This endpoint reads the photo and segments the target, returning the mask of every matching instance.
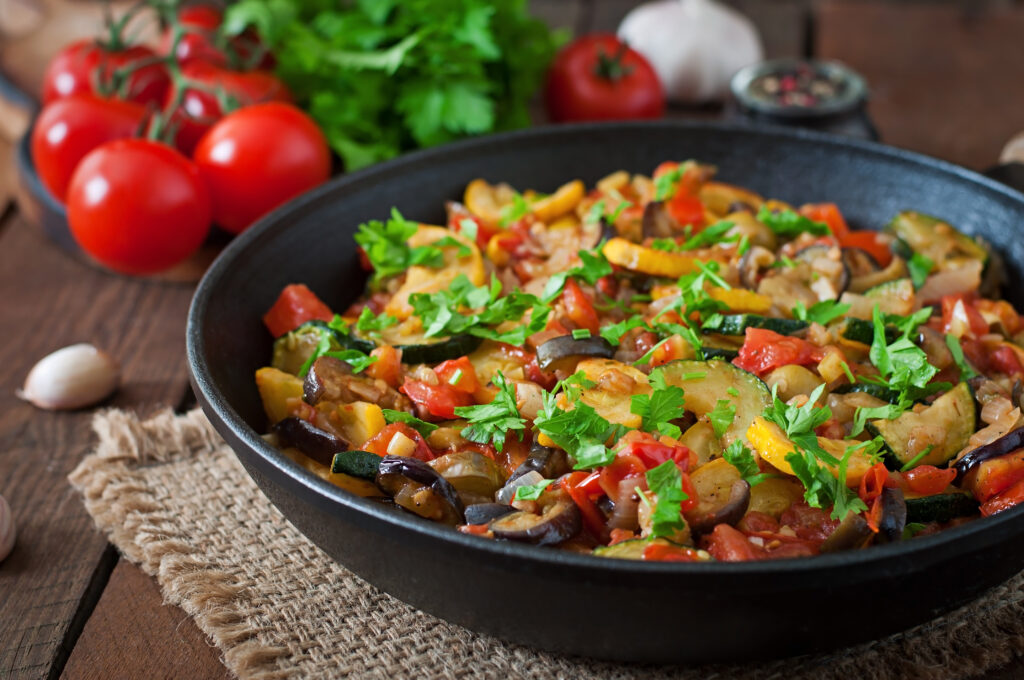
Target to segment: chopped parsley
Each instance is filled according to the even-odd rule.
[[[960,371],[960,380],[965,381],[975,377],[979,375],[965,358],[960,342],[956,337],[950,334],[945,334],[945,342],[956,364]]]
[[[545,479],[533,485],[522,485],[517,488],[513,499],[514,501],[527,500],[537,500],[546,488],[556,480]]]
[[[716,436],[721,438],[728,429],[733,423],[737,409],[736,405],[728,399],[718,399],[715,408],[707,414]]]
[[[355,324],[355,328],[359,331],[365,333],[376,333],[382,330],[398,323],[398,319],[388,314],[375,315],[367,305],[362,310]]]
[[[631,413],[642,416],[641,430],[675,438],[680,437],[682,433],[679,427],[669,422],[675,419],[683,417],[685,413],[685,400],[684,391],[677,386],[666,384],[661,369],[655,369],[650,376],[651,383],[655,388],[651,395],[637,394],[632,396],[630,409]]]
[[[624,210],[632,206],[632,202],[622,199],[611,213],[606,210],[606,204],[604,199],[600,199],[590,208],[585,219],[586,223],[597,223],[603,220],[609,224],[614,224]]]
[[[673,460],[668,460],[646,472],[647,487],[657,496],[657,501],[651,517],[651,535],[658,537],[670,537],[687,527],[681,511],[682,502],[689,498],[682,488],[681,472]]]
[[[786,209],[775,212],[763,206],[757,214],[757,220],[763,223],[779,236],[786,237],[795,237],[805,232],[820,236],[829,235],[831,231],[826,223],[814,221],[791,210]]]
[[[505,227],[521,219],[530,213],[531,209],[530,205],[524,196],[516,192],[513,196],[512,202],[504,206],[501,210],[500,226]]]
[[[693,161],[687,161],[686,163],[682,163],[670,171],[659,176],[654,179],[655,186],[654,201],[662,201],[671,198],[675,193],[677,189],[677,185],[681,178],[684,171]]]
[[[418,224],[405,219],[396,208],[392,208],[391,217],[387,222],[372,220],[360,225],[354,239],[363,249],[374,270],[373,281],[378,282],[387,277],[403,273],[411,266],[419,265],[435,268],[443,266],[444,262],[442,249],[434,245],[410,247],[407,242],[418,230]],[[461,246],[461,242],[455,241]]]
[[[521,441],[526,421],[520,416],[516,403],[515,388],[505,378],[501,372],[496,372],[491,380],[499,391],[490,404],[454,407],[455,414],[468,420],[470,424],[461,431],[462,436],[471,441],[484,444],[492,443],[498,451],[502,451],[507,435],[514,430]]]
[[[357,350],[351,349],[341,349],[335,336],[335,331],[347,333],[347,328],[339,315],[335,315],[334,319],[329,323],[327,328],[316,326],[319,337],[318,343],[314,351],[301,367],[298,373],[299,377],[305,377],[315,360],[322,356],[329,356],[349,363],[355,373],[360,373],[377,361],[377,357],[367,355]]]
[[[581,250],[577,252],[581,261],[580,265],[571,269],[559,272],[550,277],[542,294],[542,300],[547,303],[556,299],[564,287],[566,280],[571,277],[580,279],[591,285],[595,285],[600,278],[613,274],[613,269],[601,250],[601,245],[593,251]]]
[[[626,333],[630,330],[637,328],[651,329],[642,316],[635,315],[620,322],[600,328],[600,335],[611,344],[615,346],[619,345]]]
[[[915,289],[920,289],[935,266],[935,262],[928,257],[920,253],[915,252],[907,262],[909,273]]]
[[[806,308],[804,304],[798,301],[792,311],[795,319],[817,323],[825,325],[833,320],[842,316],[850,309],[851,305],[844,303],[839,303],[833,300],[824,300],[813,304],[810,308]]]
[[[578,400],[580,387],[592,387],[593,383],[586,379],[580,371],[555,386],[554,390],[543,395],[543,407],[535,419],[535,427],[575,459],[574,469],[589,469],[610,464],[616,455],[604,445],[610,440],[617,440],[627,430],[622,425],[610,423],[597,413],[592,407]],[[576,404],[573,409],[566,411],[558,408],[556,393],[562,388],[570,402]]]
[[[419,419],[403,411],[388,409],[382,409],[383,414],[385,421],[389,424],[398,422],[409,425],[424,437],[428,437],[433,432],[438,429],[437,425]]]
[[[740,439],[735,440],[723,450],[723,458],[740,472],[743,479],[753,487],[765,480],[770,475],[761,472],[753,453]]]
[[[589,330],[585,328],[571,330],[571,334],[574,339],[583,339],[591,337],[591,334]]]

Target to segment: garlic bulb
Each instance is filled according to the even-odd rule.
[[[28,401],[40,408],[53,410],[82,408],[98,402],[110,395],[117,387],[119,380],[119,367],[110,356],[89,344],[80,343],[57,350],[40,360],[29,372],[22,390],[18,391],[18,397]]]
[[[12,551],[16,536],[13,515],[9,506],[4,498],[0,495],[0,562],[2,562]]]
[[[692,103],[720,100],[726,96],[731,76],[739,69],[764,58],[761,43],[754,25],[738,12],[713,0],[658,0],[638,7],[626,16],[618,30],[618,36],[648,59],[658,74],[669,100]]]
[[[1000,164],[1006,164],[1015,162],[1024,163],[1024,130],[1013,136],[1006,144],[1002,150],[999,160]]]

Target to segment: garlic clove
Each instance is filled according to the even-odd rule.
[[[3,496],[0,496],[0,563],[11,553],[15,542],[16,533],[13,514],[9,506]]]
[[[29,373],[22,389],[16,395],[40,408],[51,410],[76,409],[95,404],[110,395],[118,387],[120,372],[118,365],[109,355],[90,344],[80,343],[57,350],[40,360]]]
[[[1024,163],[1024,130],[1013,136],[1006,144],[1002,150],[999,160],[1000,164],[1006,164],[1015,162]]]

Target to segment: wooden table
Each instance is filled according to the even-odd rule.
[[[166,404],[182,408],[191,404],[184,354],[184,322],[192,287],[120,278],[73,260],[49,242],[13,208],[2,213],[3,197],[11,182],[5,168],[0,171],[0,492],[11,502],[20,532],[14,552],[0,567],[0,678],[78,677],[99,678],[227,678],[217,652],[180,608],[163,605],[156,583],[118,555],[95,528],[65,477],[90,447],[90,413],[43,413],[16,399],[13,393],[37,358],[71,342],[90,341],[111,351],[124,367],[124,386],[108,405],[149,413]],[[747,1],[737,3],[759,21],[770,55],[812,54],[843,60],[866,75],[873,92],[871,107],[884,140],[978,168],[993,164],[1003,141],[1024,125],[1024,46],[1024,10],[1001,1],[967,14],[952,6],[878,4],[848,1],[817,5],[812,16],[802,0]],[[613,27],[634,3],[621,0],[547,0],[533,5],[551,23],[581,31]],[[1023,677],[1024,665],[1019,660],[988,678]]]

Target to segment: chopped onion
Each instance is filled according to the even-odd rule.
[[[981,277],[982,263],[977,260],[972,260],[959,267],[940,271],[928,277],[916,295],[921,302],[940,300],[943,296],[969,292],[977,290],[981,283]],[[966,321],[966,312],[963,313]]]

